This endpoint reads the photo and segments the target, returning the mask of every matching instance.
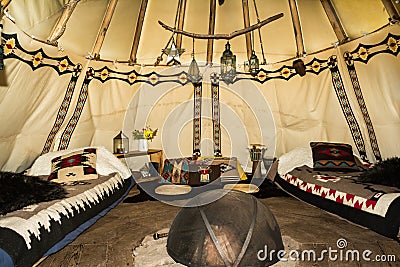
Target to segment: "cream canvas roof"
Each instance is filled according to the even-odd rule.
[[[94,44],[110,0],[13,0],[9,6],[9,13],[15,20],[16,25],[30,35],[40,40],[46,41],[49,37],[53,28],[61,16],[66,5],[77,1],[76,6],[66,24],[66,29],[58,41],[59,47],[69,53],[73,53],[80,56],[86,56],[92,53]],[[296,43],[291,14],[288,0],[255,0],[260,21],[282,12],[284,17],[265,25],[260,29],[266,60],[271,63],[296,57]],[[150,0],[147,5],[137,53],[137,64],[153,64],[167,43],[172,34],[158,24],[158,19],[173,28],[178,8],[178,0]],[[141,4],[141,0],[118,0],[102,45],[100,51],[100,58],[106,60],[129,61]],[[350,39],[354,39],[374,31],[387,24],[389,16],[381,0],[331,0],[346,34]],[[297,3],[306,54],[311,54],[334,45],[338,40],[320,0],[298,0]],[[242,1],[238,0],[226,0],[222,5],[216,4],[215,25],[215,33],[228,33],[244,28]],[[198,0],[187,0],[183,20],[183,30],[195,33],[208,33],[210,17],[210,1]],[[246,51],[245,36],[242,35],[231,40],[231,48],[238,58],[238,62],[242,64],[247,58]],[[206,62],[207,40],[195,40],[195,52],[197,61]],[[183,36],[181,47],[187,49],[182,56],[182,63],[189,62],[192,48],[192,38]],[[226,40],[215,40],[213,62],[219,62]],[[248,0],[250,25],[257,24],[256,11],[253,0]],[[254,31],[254,48],[260,59],[262,59],[258,31]],[[395,7],[399,9],[399,4],[394,2]]]
[[[344,89],[347,93],[349,104],[359,125],[368,158],[375,161],[370,135],[370,126],[366,123],[343,56],[346,51],[354,51],[361,44],[372,45],[379,44],[390,34],[400,36],[400,25],[397,20],[400,5],[397,0],[227,0],[221,5],[214,0],[2,0],[7,6],[3,33],[15,34],[21,46],[27,52],[42,50],[48,55],[56,58],[68,56],[73,64],[82,64],[82,72],[74,85],[69,87],[72,74],[63,75],[43,64],[36,68],[32,67],[33,54],[26,54],[21,50],[4,60],[5,70],[0,72],[0,169],[12,171],[22,171],[29,167],[42,151],[55,124],[60,126],[51,139],[51,150],[57,150],[62,139],[68,141],[67,147],[103,146],[112,151],[113,139],[122,129],[130,139],[130,149],[137,149],[132,131],[148,125],[159,130],[149,148],[162,148],[167,158],[190,156],[193,150],[193,114],[194,92],[192,83],[181,84],[174,81],[157,84],[139,82],[130,84],[127,79],[91,80],[86,98],[82,97],[86,71],[93,68],[98,76],[106,66],[111,71],[144,75],[151,73],[174,75],[189,70],[193,39],[182,35],[181,47],[186,50],[181,56],[181,66],[166,65],[166,54],[158,67],[153,65],[173,34],[158,24],[158,20],[174,28],[176,20],[182,24],[182,31],[208,35],[210,20],[210,3],[215,3],[215,34],[225,34],[246,28],[242,3],[248,3],[249,25],[258,23],[254,3],[256,3],[260,21],[281,13],[283,17],[269,23],[260,28],[266,64],[260,67],[267,71],[277,71],[284,65],[291,67],[293,60],[303,53],[299,41],[303,41],[305,53],[302,58],[305,63],[311,63],[316,58],[326,63],[332,56],[336,58]],[[245,167],[251,168],[248,147],[254,143],[266,145],[268,157],[279,156],[299,146],[308,146],[311,141],[341,142],[351,144],[354,152],[358,153],[345,113],[338,98],[331,71],[327,68],[314,74],[308,64],[308,73],[302,78],[293,71],[289,80],[280,77],[261,82],[252,80],[250,76],[230,84],[220,81],[221,127],[221,148],[223,156],[236,156]],[[359,83],[376,136],[382,158],[400,155],[400,63],[398,53],[385,52],[377,55],[367,62],[355,62]],[[196,39],[194,43],[196,57],[203,77],[202,128],[201,153],[206,156],[213,154],[213,126],[210,76],[215,72],[220,73],[219,62],[227,40],[214,40],[211,64],[207,64],[208,41]],[[248,51],[245,34],[230,40],[232,52],[237,56],[238,69],[243,73]],[[259,59],[263,60],[258,29],[253,32],[254,49]],[[290,5],[296,2],[302,35],[298,35],[296,20]],[[177,19],[177,10],[185,3],[184,15]],[[72,96],[67,105],[65,96],[70,88]],[[141,9],[144,17],[140,36],[137,30],[141,24]],[[330,13],[326,11],[327,2],[333,7]],[[389,49],[386,43],[375,49]],[[58,41],[56,45],[47,43],[48,39]],[[61,112],[66,117],[62,120],[57,120]],[[113,12],[109,7],[115,4]]]

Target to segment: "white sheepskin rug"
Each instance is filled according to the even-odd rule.
[[[177,263],[171,258],[167,252],[167,236],[156,240],[155,241],[152,234],[145,237],[139,246],[133,249],[134,261],[134,266],[137,267],[161,267],[159,266],[175,267],[186,266],[181,264]],[[295,249],[299,249],[299,243],[287,236],[282,236],[283,241],[285,250],[287,253],[291,250]],[[288,267],[296,266],[296,262],[292,261],[288,261],[286,262],[279,262],[273,265],[277,267],[283,266]],[[163,229],[156,232],[160,234],[164,233],[168,233],[169,229]]]

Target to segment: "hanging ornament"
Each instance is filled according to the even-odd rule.
[[[163,49],[162,52],[167,55],[167,60],[166,64],[168,65],[171,63],[173,63],[175,65],[179,65],[181,64],[180,60],[180,56],[185,50],[186,49],[178,48],[177,48],[173,39],[172,40],[172,44],[170,48]]]
[[[193,83],[197,83],[201,81],[202,79],[198,65],[195,59],[194,44],[194,40],[193,38],[193,42],[192,59],[191,64],[190,64],[188,72],[188,79]]]

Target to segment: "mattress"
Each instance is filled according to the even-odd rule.
[[[49,255],[58,251],[71,242],[81,233],[93,224],[121,201],[129,191],[133,185],[133,177],[123,179],[119,173],[113,173],[108,175],[100,175],[98,179],[84,181],[74,182],[64,186],[68,194],[66,198],[41,203],[29,206],[23,209],[12,212],[0,217],[0,266],[31,266],[43,257]]]
[[[400,190],[394,187],[373,184],[361,182],[359,178],[361,172],[347,172],[317,171],[306,165],[302,165],[293,169],[286,173],[277,174],[274,181],[278,185],[286,192],[304,201],[329,212],[340,216],[350,221],[373,230],[383,235],[396,239],[399,237],[400,218],[399,214],[400,208]]]

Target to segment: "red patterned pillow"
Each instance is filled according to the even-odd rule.
[[[96,163],[97,157],[95,148],[88,148],[81,150],[77,151],[61,156],[52,159],[52,171],[48,179],[60,183],[67,182],[84,180],[97,179],[98,175],[96,169]]]
[[[353,154],[351,145],[347,144],[339,143],[317,142],[311,142],[310,145],[312,150],[313,162],[313,167],[315,170],[338,171],[357,171],[359,170],[357,165]]]

